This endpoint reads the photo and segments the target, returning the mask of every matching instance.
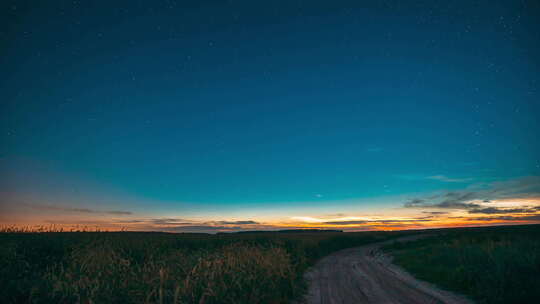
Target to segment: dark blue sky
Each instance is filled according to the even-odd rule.
[[[2,1],[0,8],[0,77],[1,105],[0,190],[11,198],[29,195],[49,201],[62,197],[71,204],[99,204],[100,198],[113,193],[119,206],[124,196],[142,203],[137,208],[172,210],[178,202],[235,208],[260,204],[299,207],[310,205],[304,202],[366,198],[463,188],[473,182],[490,182],[540,174],[540,4],[536,1],[382,1],[370,4],[359,1],[92,1]]]

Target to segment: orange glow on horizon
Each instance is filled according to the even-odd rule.
[[[481,207],[475,209],[413,208],[395,208],[381,209],[375,214],[341,214],[314,216],[292,216],[288,218],[280,218],[276,216],[270,219],[268,213],[260,217],[254,216],[222,218],[188,218],[168,216],[155,217],[142,217],[136,214],[82,214],[51,212],[1,214],[0,219],[0,227],[5,231],[11,228],[29,231],[134,231],[191,232],[207,232],[212,233],[257,230],[308,229],[326,229],[350,231],[423,229],[497,225],[530,224],[540,223],[540,198],[537,197],[493,200],[488,202],[478,201],[470,201]]]
[[[7,231],[10,229],[21,229],[29,232],[34,231],[55,231],[59,232],[82,231],[108,231],[112,232],[117,231],[154,231],[173,232],[230,232],[246,230],[271,230],[294,229],[321,229],[342,230],[351,232],[356,231],[389,231],[419,229],[452,228],[478,226],[510,225],[523,224],[540,224],[540,220],[527,220],[527,216],[522,216],[523,220],[517,216],[512,220],[501,220],[497,219],[487,220],[473,220],[466,218],[455,219],[447,218],[429,222],[416,223],[410,220],[394,221],[388,223],[383,220],[375,220],[360,224],[289,223],[265,223],[242,225],[220,225],[213,223],[207,225],[207,230],[202,229],[199,231],[192,230],[189,228],[201,226],[195,223],[191,225],[167,226],[155,226],[151,227],[147,226],[130,224],[119,225],[115,223],[109,223],[101,222],[93,225],[89,224],[71,224],[23,223],[0,225],[0,231]]]

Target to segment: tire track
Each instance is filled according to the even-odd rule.
[[[312,304],[345,304],[368,303],[437,304],[441,303],[450,304],[469,304],[473,302],[463,297],[437,288],[430,284],[416,279],[399,267],[391,263],[391,258],[379,250],[381,246],[396,241],[413,241],[426,235],[418,235],[405,237],[394,240],[338,251],[322,259],[307,272],[305,276],[309,283],[309,289],[303,303]]]

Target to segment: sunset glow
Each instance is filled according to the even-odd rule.
[[[94,210],[47,205],[34,206],[30,205],[19,209],[20,214],[13,209],[11,214],[4,214],[2,219],[6,226],[24,227],[35,230],[47,227],[53,230],[85,230],[118,231],[123,230],[144,231],[191,232],[224,232],[256,230],[305,229],[334,229],[346,231],[387,230],[420,229],[493,225],[502,224],[523,224],[540,223],[540,197],[530,197],[528,198],[506,198],[487,201],[481,200],[471,200],[462,203],[475,205],[477,207],[464,209],[435,207],[389,207],[376,213],[337,214],[314,216],[294,216],[286,218],[261,218],[254,216],[244,219],[224,216],[219,218],[191,217],[142,216],[127,211],[101,210]]]

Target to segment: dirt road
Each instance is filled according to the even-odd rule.
[[[378,249],[383,245],[395,240],[384,242],[338,251],[320,260],[306,275],[310,285],[305,300],[306,304],[393,303],[409,303],[413,304],[426,303],[446,303],[450,304],[473,303],[463,297],[439,289],[425,282],[419,281],[400,268],[391,263],[391,258]],[[408,241],[419,238],[419,236],[410,236],[396,240],[401,241]]]

